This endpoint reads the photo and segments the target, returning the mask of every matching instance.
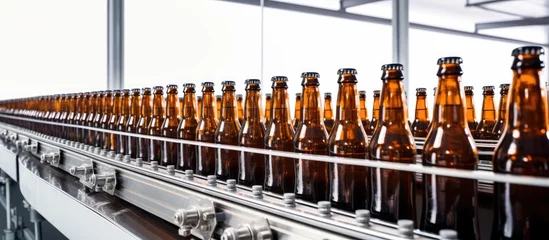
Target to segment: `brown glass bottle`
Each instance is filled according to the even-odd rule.
[[[130,114],[126,123],[125,128],[125,132],[132,133],[137,133],[138,125],[141,113],[141,90],[138,88],[133,88],[131,95],[131,107]],[[138,157],[138,144],[139,138],[135,137],[127,136],[126,137],[125,155],[130,155],[130,158],[135,159]]]
[[[439,78],[436,99],[433,112],[435,116],[441,116],[434,121],[430,132],[426,138],[422,156],[423,165],[430,166],[475,170],[478,162],[477,150],[467,124],[465,115],[466,111],[461,84],[462,71],[461,67],[462,59],[458,57],[447,57],[438,59],[439,69],[437,73]],[[479,239],[477,208],[477,181],[475,180],[423,174],[424,191],[422,219],[419,227],[426,232],[438,233],[442,229],[455,229],[458,233],[459,239]]]
[[[53,114],[53,102],[54,96],[46,96],[43,108],[44,113],[41,118],[40,120],[47,121],[49,121],[50,114]],[[50,135],[50,130],[51,128],[49,124],[43,124],[42,128],[41,126],[41,131],[43,134]]]
[[[262,112],[261,103],[261,81],[257,79],[246,79],[246,91],[244,123],[239,134],[239,145],[242,146],[256,148],[264,148],[264,144],[265,128],[261,119]],[[264,185],[265,169],[265,156],[262,154],[255,153],[251,150],[247,152],[239,152],[239,171],[238,184],[246,186],[260,185]]]
[[[402,81],[404,78],[402,64],[388,64],[382,66],[383,74],[381,78],[383,82],[380,105],[380,119],[375,132],[372,137],[370,144],[370,158],[376,160],[411,164],[415,163],[416,153],[416,148],[414,139],[407,123],[407,115],[408,111]],[[371,202],[370,211],[373,217],[386,221],[395,223],[400,219],[406,219],[415,220],[415,173],[395,170],[376,168],[370,169]]]
[[[198,114],[198,121],[200,121],[202,117],[202,96],[200,95],[201,96],[197,96],[197,100]]]
[[[375,131],[375,129],[379,120],[379,116],[380,96],[380,90],[374,90],[373,93],[373,98],[374,98],[373,102],[372,115],[372,119],[370,122],[369,133],[366,133],[372,135]]]
[[[301,97],[302,97],[301,93],[296,93],[295,96],[294,114],[293,125],[294,129],[297,129],[300,123],[301,111]]]
[[[542,89],[541,72],[544,67],[541,55],[545,53],[542,47],[529,46],[514,49],[512,54],[515,58],[512,65],[513,75],[512,84],[509,91],[507,123],[506,128],[494,152],[493,161],[494,172],[514,175],[529,176],[549,177],[549,137],[547,133],[549,129],[548,118],[548,112],[545,94]],[[546,239],[549,222],[549,188],[502,183],[494,183],[494,215],[492,239]]]
[[[97,105],[98,105],[100,101],[98,100],[100,95],[102,95],[98,92],[93,91],[95,92],[91,92],[91,95],[88,101],[88,115],[86,119],[86,126],[91,127],[95,127],[95,120],[99,114]],[[96,147],[95,142],[96,136],[97,134],[95,130],[88,129],[85,134],[86,138],[85,143],[87,144]]]
[[[103,99],[103,114],[101,117],[100,124],[100,128],[105,129],[109,129],[109,121],[111,118],[113,110],[113,93],[111,90],[107,90],[104,95],[105,95]],[[101,144],[102,142],[101,148],[103,149],[110,150],[111,144],[110,138],[110,134],[108,133],[103,132],[99,135],[101,135]]]
[[[164,121],[165,116],[164,107],[165,104],[163,94],[164,96],[163,87],[161,86],[154,86],[152,116],[148,128],[148,135],[155,136],[161,136],[161,128]],[[162,145],[162,141],[157,140],[149,139],[149,161],[157,161],[160,165],[161,157]]]
[[[501,84],[500,87],[500,100],[498,108],[499,108],[498,113],[498,118],[496,123],[492,131],[492,133],[493,139],[498,140],[502,135],[506,125],[508,96],[508,92],[509,90],[510,84]]]
[[[324,92],[324,117],[323,121],[327,132],[328,132],[329,135],[331,133],[335,120],[334,122],[332,107],[332,97],[330,92],[326,92],[325,94]]]
[[[113,91],[112,112],[108,124],[108,129],[114,131],[118,130],[117,129],[118,122],[121,112],[122,99],[122,95],[120,90],[115,90]],[[109,151],[116,152],[118,148],[118,134],[113,133],[109,133],[108,135],[109,137],[108,141],[109,143],[107,148]]]
[[[76,125],[85,126],[86,126],[86,121],[88,117],[89,110],[90,104],[89,106],[91,96],[91,92],[84,92],[80,100],[79,115],[76,116],[75,123]],[[86,140],[87,138],[86,134],[88,130],[81,128],[79,128],[76,135],[77,141],[86,144],[88,144]]]
[[[117,131],[124,132],[127,130],[127,122],[128,122],[131,110],[131,94],[129,89],[123,89],[122,94],[120,108],[120,112],[118,120],[116,126]],[[116,135],[116,140],[117,144],[116,153],[124,155],[130,154],[127,148],[127,141],[128,137],[123,135]]]
[[[178,138],[180,139],[196,141],[197,137],[197,128],[198,124],[197,115],[197,105],[195,84],[191,83],[186,83],[188,84],[184,84],[184,96],[183,101],[184,101],[181,120],[180,125],[178,131]],[[184,170],[191,170],[196,171],[196,159],[197,147],[193,145],[185,144],[179,144],[179,161],[177,165],[177,169]]]
[[[270,93],[266,93],[265,96],[265,114],[264,112],[265,120],[265,124],[264,124],[267,130],[269,127],[269,125],[272,119],[271,112],[272,103],[271,98],[272,100],[272,96]]]
[[[244,117],[243,100],[243,96],[242,94],[238,94],[236,95],[237,101],[237,107],[238,119],[240,123],[241,127],[244,121]]]
[[[291,113],[288,92],[287,77],[283,76],[276,76],[272,78],[272,102],[270,98],[266,103],[272,105],[267,107],[270,111],[272,118],[266,118],[267,122],[271,123],[267,125],[265,137],[265,149],[294,152],[293,137],[295,133],[291,120]],[[265,173],[264,190],[279,194],[290,193],[294,193],[295,185],[295,159],[291,158],[268,155],[266,155],[265,162]]]
[[[197,141],[213,143],[215,142],[215,134],[218,124],[216,102],[214,94],[214,82],[202,82],[202,116],[197,129]],[[215,175],[216,155],[216,148],[206,147],[198,147],[196,173],[203,176]]]
[[[56,116],[56,122],[61,123],[66,123],[67,115],[68,117],[69,105],[69,101],[70,95],[68,94],[62,94],[60,98],[60,103],[59,101],[60,109],[60,114]],[[69,131],[68,127],[59,127],[57,128],[61,131],[57,133],[56,132],[56,136],[62,138],[66,138],[65,133],[69,132]]]
[[[411,128],[414,137],[426,137],[429,131],[430,124],[426,98],[427,98],[426,88],[417,88],[416,91],[417,100],[416,101],[415,114],[415,118]]]
[[[220,120],[215,133],[215,142],[218,143],[228,145],[238,145],[238,135],[240,131],[240,124],[238,120],[235,90],[235,81],[224,81],[222,84],[222,92],[223,90],[221,115]],[[218,149],[216,152],[216,175],[219,180],[237,179],[238,175],[238,151],[222,149]]]
[[[152,89],[147,87],[142,89],[141,115],[138,122],[137,127],[137,134],[145,135],[149,135],[149,127],[151,122],[153,109],[152,104]],[[150,151],[150,140],[146,138],[139,138],[137,148],[137,158],[142,158],[143,161],[149,161]]]
[[[492,132],[494,127],[496,123],[496,114],[494,100],[494,86],[483,86],[483,96],[484,94],[482,110],[481,119],[475,131],[475,138],[480,139],[493,139]]]
[[[166,118],[165,118],[161,128],[161,136],[171,138],[177,138],[178,128],[180,122],[179,113],[178,86],[176,85],[168,85],[166,93],[167,93],[166,104]],[[174,167],[177,163],[178,159],[178,145],[177,143],[162,141],[162,159],[160,164],[163,166],[173,165]]]
[[[475,136],[475,132],[477,128],[478,124],[478,122],[476,119],[476,113],[474,103],[474,91],[473,93],[474,87],[472,86],[465,86],[464,89],[465,89],[466,103],[466,114],[468,126],[473,136]],[[433,116],[433,123],[435,120],[435,116]]]
[[[302,105],[303,109],[302,115],[303,119],[302,123],[296,130],[294,138],[294,146],[295,152],[320,155],[328,155],[328,141],[329,135],[326,130],[323,119],[323,113],[321,105],[322,100],[319,89],[319,74],[315,72],[305,72],[301,74],[302,80],[302,91],[303,101]],[[296,183],[295,190],[296,198],[315,203],[319,201],[329,201],[329,170],[328,163],[324,162],[300,159],[296,159]]]
[[[216,112],[219,122],[221,119],[221,112],[222,95],[217,95],[215,96],[216,98],[216,104],[217,114]]]
[[[368,143],[367,136],[364,130],[361,126],[359,114],[359,102],[356,85],[358,81],[356,77],[357,71],[351,68],[338,69],[338,83],[339,85],[336,109],[336,119],[333,130],[329,137],[328,148],[330,156],[339,156],[349,158],[355,158],[360,159],[358,161],[366,159],[368,155]],[[347,211],[353,211],[357,209],[366,209],[369,205],[367,181],[368,172],[368,168],[358,166],[338,164],[330,164],[330,176],[331,198],[332,206]]]
[[[359,112],[362,125],[362,126],[367,134],[369,134],[367,132],[370,128],[370,121],[368,118],[368,112],[366,106],[366,91],[359,91],[359,100],[360,112]]]
[[[68,95],[67,108],[67,116],[64,122],[65,123],[73,125],[75,124],[75,119],[77,112],[77,105],[79,102],[79,97],[80,99],[82,93],[78,93],[80,94],[72,94]],[[73,127],[65,127],[65,138],[71,141],[75,141],[76,140],[76,136],[77,128]]]

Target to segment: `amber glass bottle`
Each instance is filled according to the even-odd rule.
[[[120,90],[114,90],[113,93],[113,101],[112,112],[108,125],[108,129],[114,131],[118,130],[118,124],[121,113],[122,103],[122,94]],[[119,136],[118,134],[110,133],[109,136],[109,146],[108,150],[111,151],[116,152],[118,148],[118,140]]]
[[[216,106],[217,112],[216,112],[219,122],[221,119],[221,115],[222,99],[222,95],[218,95],[214,96],[216,97]]]
[[[369,131],[370,133],[368,134],[373,134],[375,131],[375,129],[379,120],[379,116],[380,96],[380,90],[374,90],[373,93],[373,98],[374,98],[373,102],[372,119],[370,123]]]
[[[99,95],[103,95],[99,92],[92,92],[89,100],[88,115],[87,119],[86,120],[86,126],[91,127],[96,127],[95,123],[96,117],[97,119],[99,114],[100,116],[99,110],[100,112],[100,107],[97,106],[100,105]],[[97,132],[93,130],[87,130],[86,133],[86,144],[96,147],[96,142],[95,142],[97,134]]]
[[[79,111],[76,117],[75,118],[75,124],[77,125],[84,126],[86,125],[86,121],[88,117],[89,108],[89,100],[91,96],[91,92],[86,92],[84,93],[83,93],[80,99],[79,105]],[[76,138],[78,143],[79,142],[87,144],[86,141],[86,130],[81,128],[79,128],[78,130],[77,128]]]
[[[104,95],[103,102],[103,114],[101,117],[100,124],[100,128],[105,129],[109,129],[109,119],[110,121],[112,114],[113,116],[113,104],[114,100],[113,97],[113,93],[111,90],[107,90]],[[99,135],[101,135],[101,143],[102,143],[101,147],[102,149],[106,149],[107,151],[111,149],[111,143],[110,138],[111,140],[110,134],[105,132],[103,132]]]
[[[327,132],[330,134],[332,130],[334,123],[333,113],[332,106],[332,97],[330,92],[326,92],[325,94],[324,92],[324,117],[323,121]]]
[[[234,81],[224,81],[222,84],[222,89],[223,93],[222,98],[222,105],[220,121],[215,133],[215,142],[218,143],[228,145],[238,145],[238,135],[240,131],[240,124],[238,120],[236,107],[237,109],[235,92],[236,90]],[[222,149],[218,149],[216,152],[216,175],[219,180],[237,179],[238,175],[238,151]]]
[[[63,122],[65,123],[73,125],[75,124],[75,118],[77,114],[77,109],[82,93],[78,93],[80,94],[70,94],[68,97],[68,103],[67,101],[68,108],[66,120]],[[67,127],[65,128],[65,132],[64,134],[66,139],[73,141],[77,140],[76,139],[76,133],[78,128],[72,127]]]
[[[139,88],[133,88],[131,95],[131,107],[130,114],[126,123],[125,127],[125,131],[129,133],[137,133],[137,129],[140,117],[141,111],[141,92]],[[125,154],[130,156],[133,160],[138,157],[137,150],[138,142],[139,138],[129,136],[125,136],[126,139]]]
[[[388,64],[382,66],[383,74],[381,78],[383,82],[380,105],[380,116],[379,125],[372,137],[370,144],[370,158],[376,160],[404,163],[414,163],[416,156],[416,148],[414,139],[407,123],[407,115],[408,111],[402,81],[404,78],[402,64]],[[415,173],[386,169],[376,168],[372,168],[370,183],[372,196],[370,210],[373,217],[383,220],[395,223],[400,219],[408,219],[415,220]]]
[[[265,128],[268,129],[272,119],[271,113],[272,103],[271,98],[272,100],[272,94],[268,93],[266,93],[265,96],[265,110],[264,114],[265,118]]]
[[[52,103],[53,99],[53,96],[46,96],[44,102],[43,108],[43,112],[44,112],[40,120],[47,121],[49,121],[49,117],[51,113],[53,113]],[[41,128],[41,133],[48,135],[50,135],[50,125],[46,124],[43,124]],[[6,111],[8,110],[6,109],[5,109],[3,110]],[[4,108],[7,106],[5,105],[4,105]]]
[[[294,144],[295,152],[320,155],[328,155],[328,142],[329,135],[326,130],[323,119],[323,113],[321,105],[321,97],[319,89],[319,74],[315,72],[305,72],[301,74],[302,79],[303,113],[302,111],[303,122],[296,130],[294,138]],[[296,180],[295,190],[296,198],[311,202],[325,201],[329,200],[329,170],[328,163],[324,162],[301,159],[296,159]]]
[[[478,162],[477,150],[467,124],[465,115],[466,111],[461,84],[462,71],[461,67],[462,59],[458,57],[447,57],[438,59],[439,69],[437,73],[438,77],[438,89],[434,109],[434,115],[439,117],[434,121],[430,132],[426,138],[422,156],[424,166],[430,166],[475,170]],[[477,208],[477,181],[475,180],[423,174],[424,191],[422,219],[419,227],[426,232],[438,233],[442,229],[453,229],[457,231],[460,239],[479,239]]]
[[[244,123],[239,134],[239,145],[241,146],[257,148],[264,148],[264,143],[265,129],[262,121],[261,120],[262,111],[261,104],[261,81],[257,79],[248,79],[246,82],[246,91],[245,108]],[[245,186],[260,185],[264,185],[265,169],[265,155],[256,153],[252,151],[247,152],[239,152],[239,172],[238,183]]]
[[[430,124],[426,98],[427,94],[426,93],[426,88],[417,88],[416,91],[417,101],[416,99],[415,115],[415,119],[411,127],[412,133],[414,137],[426,137],[429,131],[429,126]]]
[[[152,117],[148,127],[149,135],[154,136],[161,136],[161,128],[164,121],[165,115],[164,108],[165,104],[163,94],[164,96],[163,87],[161,86],[155,86],[153,96],[153,106]],[[160,165],[161,158],[161,154],[163,142],[162,141],[150,139],[149,142],[149,161],[157,161]]]
[[[202,96],[197,96],[197,100],[198,114],[198,121],[200,121],[202,117]]]
[[[466,114],[468,126],[473,136],[475,136],[475,132],[477,128],[478,124],[478,122],[476,119],[476,113],[474,103],[474,91],[473,93],[474,87],[472,86],[465,86],[464,89],[465,89],[466,103]],[[433,116],[433,123],[435,120],[435,116]]]
[[[513,75],[512,85],[509,90],[508,114],[506,127],[493,156],[493,166],[494,172],[514,175],[527,176],[549,177],[549,141],[548,107],[546,103],[546,96],[542,87],[541,72],[544,66],[541,55],[545,53],[542,47],[528,46],[514,49],[512,54],[515,58],[512,65]],[[546,239],[549,222],[549,188],[502,183],[494,183],[494,215],[492,239]]]
[[[510,84],[501,84],[500,87],[500,100],[498,108],[499,108],[498,113],[498,118],[496,124],[493,129],[492,132],[493,139],[498,140],[502,135],[506,125],[507,112],[508,94]]]
[[[293,125],[294,129],[297,129],[300,123],[301,111],[301,97],[302,97],[301,93],[296,93],[295,96],[294,114]]]
[[[202,116],[197,129],[197,141],[213,143],[215,142],[215,134],[218,124],[216,102],[214,94],[214,82],[202,82]],[[196,173],[203,176],[215,175],[216,148],[206,147],[198,147],[198,151]]]
[[[361,125],[359,114],[359,102],[356,85],[358,81],[356,77],[357,71],[351,68],[344,68],[338,70],[339,77],[338,81],[339,87],[338,92],[336,112],[336,121],[328,143],[328,148],[330,156],[338,156],[363,160],[367,158],[368,154],[368,143],[367,136]],[[331,198],[332,206],[341,209],[349,211],[353,211],[357,209],[365,209],[369,204],[367,183],[368,169],[365,167],[351,165],[335,164],[330,164]]]
[[[196,141],[198,123],[197,116],[197,105],[195,84],[191,83],[186,83],[188,84],[184,84],[184,101],[181,120],[180,125],[178,131],[178,138],[180,139]],[[177,169],[184,170],[191,170],[196,171],[196,157],[197,147],[193,145],[185,144],[180,144],[178,149],[179,151],[179,160],[177,165]]]
[[[293,143],[293,137],[295,133],[291,120],[291,113],[288,92],[287,77],[283,76],[272,77],[272,102],[270,99],[266,102],[273,105],[266,108],[270,109],[272,118],[266,120],[271,123],[267,125],[265,137],[265,148],[273,150],[293,152],[294,148]],[[287,193],[294,193],[295,185],[295,159],[291,158],[267,155],[265,166],[265,180],[264,187],[266,191],[280,194]]]
[[[483,94],[484,96],[482,109],[481,120],[478,125],[475,131],[476,138],[481,139],[493,139],[492,132],[496,122],[496,114],[494,100],[494,86],[483,86]]]
[[[131,94],[129,89],[124,89],[121,94],[120,107],[120,112],[116,125],[116,130],[121,132],[125,132],[127,128],[127,124],[130,113],[131,107]],[[127,145],[127,137],[122,135],[116,134],[116,153],[122,154],[124,155],[128,154]]]
[[[142,88],[141,115],[138,122],[137,127],[137,133],[143,135],[149,135],[149,126],[151,122],[153,109],[152,104],[152,92],[151,88]],[[146,138],[139,138],[138,142],[137,151],[137,157],[140,158],[144,161],[149,161],[150,151],[150,140]]]
[[[370,121],[368,118],[368,112],[366,106],[366,91],[359,91],[359,100],[360,112],[359,112],[362,125],[366,133],[370,128],[369,125],[370,125]]]
[[[59,123],[66,123],[66,120],[68,115],[69,99],[70,95],[66,94],[62,94],[60,97],[59,105],[60,113],[61,114],[57,115],[55,121]],[[65,133],[69,132],[68,127],[57,127],[60,131],[56,133],[56,136],[62,138],[66,138]]]
[[[163,122],[161,128],[161,136],[171,138],[177,138],[178,128],[180,122],[179,115],[178,85],[168,85],[166,93],[167,93],[166,104],[166,117]],[[178,156],[178,148],[177,143],[162,141],[162,154],[161,152],[162,159],[160,164],[164,166],[173,165],[175,166],[177,164]]]
[[[244,121],[244,117],[243,100],[243,96],[242,94],[238,94],[236,95],[237,101],[237,107],[238,119],[240,123],[241,127]]]

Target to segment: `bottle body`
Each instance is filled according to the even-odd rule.
[[[475,138],[480,139],[493,139],[492,132],[494,127],[496,123],[496,113],[494,103],[494,86],[483,86],[483,93],[484,97],[483,102],[481,119],[475,131]]]
[[[380,90],[374,90],[373,92],[374,102],[373,100],[372,120],[370,121],[370,125],[369,130],[367,133],[368,135],[372,135],[375,131],[375,129],[379,120],[379,116],[380,96]]]
[[[196,141],[198,121],[197,120],[197,102],[195,92],[195,84],[188,83],[185,84],[182,117],[178,132],[178,138],[180,139]],[[177,169],[185,171],[186,170],[192,170],[196,173],[196,161],[197,147],[193,145],[185,144],[181,143],[178,147],[179,155],[179,160],[177,165]]]
[[[154,89],[152,115],[148,128],[148,135],[155,136],[161,136],[162,130],[161,128],[165,118],[164,105],[165,105],[163,95],[164,95],[162,86],[155,86]],[[155,161],[160,164],[162,159],[162,151],[163,141],[151,139],[149,139],[149,155],[148,157],[149,161]]]
[[[359,101],[360,111],[359,113],[362,125],[363,128],[368,135],[372,135],[372,133],[368,134],[368,132],[370,128],[370,121],[368,118],[368,112],[366,106],[366,91],[359,91]]]
[[[498,117],[495,125],[492,131],[492,135],[493,139],[497,140],[501,137],[506,126],[507,111],[508,105],[507,106],[508,100],[508,92],[510,84],[501,84],[500,87],[501,88],[500,95],[501,93],[498,113]]]
[[[235,93],[235,81],[226,81],[222,83],[223,89],[221,115],[222,117],[216,130],[215,135],[215,142],[217,143],[229,145],[238,145],[238,135],[240,131],[240,122],[238,121],[237,108],[237,103]],[[218,149],[216,152],[216,177],[221,180],[234,179],[238,179],[238,151],[222,149]]]
[[[151,94],[152,96],[151,88],[143,88],[141,107],[141,115],[137,125],[137,134],[144,135],[149,135],[149,126],[151,122],[152,114],[152,99]],[[149,161],[150,150],[149,147],[150,143],[149,139],[145,138],[139,138],[137,144],[137,158],[141,158],[144,161]]]
[[[331,93],[325,93],[324,96],[324,123],[327,133],[330,134],[333,128],[334,123],[332,105],[332,98]]]
[[[476,113],[474,103],[474,91],[473,93],[474,88],[471,86],[465,86],[466,105],[466,109],[467,123],[470,130],[473,136],[476,136],[476,130],[478,126],[478,122],[476,118]],[[433,118],[433,122],[435,120],[434,116]]]
[[[122,93],[121,109],[121,113],[118,120],[117,126],[117,130],[124,133],[127,129],[130,114],[131,114],[131,94],[129,89],[124,89]],[[128,137],[123,135],[117,135],[117,148],[116,152],[123,155],[126,155],[130,153],[128,149]]]
[[[167,85],[166,116],[162,124],[161,129],[161,136],[169,138],[177,138],[179,123],[180,123],[179,114],[179,108],[178,89],[177,85]],[[167,166],[171,165],[175,167],[177,163],[178,159],[178,144],[173,142],[162,141],[161,162],[159,163],[163,166]]]
[[[416,93],[417,97],[416,105],[415,110],[415,118],[411,128],[414,137],[426,137],[429,131],[430,124],[428,111],[427,107],[426,96],[426,88],[418,88]]]
[[[105,129],[109,129],[109,120],[111,119],[113,108],[113,95],[112,91],[107,90],[103,99],[104,100],[103,109],[104,107],[103,114],[101,117],[100,124],[100,128]],[[106,150],[109,151],[111,147],[110,134],[111,133],[102,132],[100,135],[102,146],[101,144],[101,148]]]
[[[214,94],[214,84],[211,82],[204,82],[202,85],[202,116],[197,129],[197,141],[215,143],[215,134],[218,124],[216,102]],[[215,148],[198,146],[196,173],[203,176],[215,175],[216,150]]]
[[[122,96],[120,91],[119,90],[115,90],[113,96],[113,107],[112,114],[109,121],[108,126],[109,130],[113,130],[114,131],[118,130],[118,124],[121,113],[122,101]],[[108,134],[109,149],[107,150],[114,152],[118,151],[118,141],[119,135],[114,133],[109,133],[111,134]]]

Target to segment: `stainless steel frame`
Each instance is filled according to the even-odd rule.
[[[108,73],[107,83],[108,89],[114,90],[115,89],[122,89],[124,86],[124,0],[107,0],[108,4],[107,11],[108,11],[107,32],[108,30],[107,39],[107,75]]]

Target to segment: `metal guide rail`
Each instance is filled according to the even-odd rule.
[[[342,238],[379,238],[383,239],[438,238],[438,236],[404,228],[405,223],[400,227],[373,219],[359,211],[355,214],[339,211],[323,204],[315,205],[297,200],[291,194],[279,195],[261,192],[261,190],[235,186],[234,181],[221,182],[211,176],[207,178],[193,175],[190,171],[182,172],[174,169],[115,155],[87,145],[53,137],[5,124],[0,124],[0,135],[15,142],[22,151],[41,158],[42,163],[46,163],[79,177],[82,184],[95,191],[103,191],[121,198],[167,221],[174,222],[179,228],[179,234],[185,236],[192,234],[205,239],[220,235],[225,239],[236,239],[240,234],[249,235],[251,239],[283,238],[292,237],[337,239]],[[419,164],[407,164],[333,157],[320,156],[216,144],[134,134],[16,117],[4,115],[0,115],[2,117],[54,125],[90,129],[97,131],[157,140],[240,151],[251,151],[263,154],[311,160],[397,170],[462,178],[474,179],[487,183],[494,181],[549,187],[549,179],[541,177],[515,176],[491,172],[491,163],[482,161],[479,170],[462,170],[432,167]],[[493,149],[496,141],[478,142],[479,148]],[[422,140],[417,138],[418,150],[422,145]]]

